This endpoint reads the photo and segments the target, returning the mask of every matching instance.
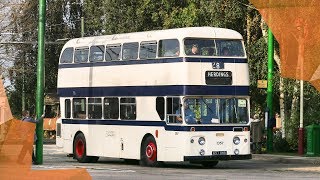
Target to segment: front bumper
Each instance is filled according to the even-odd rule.
[[[245,160],[252,159],[252,155],[250,154],[246,155],[225,155],[209,156],[184,156],[184,161],[208,161],[225,160]]]

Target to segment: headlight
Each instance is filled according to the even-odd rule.
[[[239,149],[235,149],[234,152],[235,155],[239,155],[240,151],[239,153]]]
[[[200,155],[203,156],[205,155],[205,150],[201,149],[199,152]]]
[[[236,145],[238,145],[240,142],[240,138],[237,136],[236,135],[233,139],[233,143]]]
[[[200,137],[198,140],[198,142],[200,145],[204,145],[205,143],[205,138],[204,137]]]

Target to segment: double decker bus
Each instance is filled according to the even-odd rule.
[[[250,149],[249,116],[249,80],[248,65],[242,36],[234,30],[210,27],[191,27],[184,28],[78,38],[68,41],[63,48],[60,58],[58,74],[58,94],[60,98],[61,117],[57,122],[57,133],[56,142],[59,147],[63,147],[65,153],[71,154],[80,162],[95,162],[100,157],[106,157],[119,158],[127,160],[139,160],[141,165],[150,166],[156,166],[163,162],[179,162],[186,161],[199,164],[208,167],[213,167],[221,160],[236,160],[251,159]]]

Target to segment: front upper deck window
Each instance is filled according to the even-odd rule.
[[[180,52],[179,49],[179,41],[176,39],[168,39],[164,40],[160,40],[159,43],[159,47],[158,56],[161,57],[174,57],[179,56]]]
[[[60,59],[60,63],[72,63],[73,59],[73,57],[74,49],[72,48],[66,48],[63,52]]]
[[[249,119],[248,112],[248,100],[241,98],[187,98],[184,102],[184,114],[186,123],[191,124],[199,123],[202,124],[247,124]]]
[[[243,45],[241,40],[213,39],[204,39],[192,38],[188,38],[184,40],[184,46],[185,54],[189,56],[214,56],[233,57],[244,57],[245,55]]]
[[[106,46],[106,50],[105,57],[106,61],[111,61],[118,60],[120,59],[121,45],[108,45]]]
[[[75,50],[75,54],[74,61],[76,63],[83,63],[88,62],[89,48],[87,47],[83,48],[78,48]]]
[[[215,40],[216,42],[216,46],[218,54],[218,56],[225,56],[240,57],[244,57],[245,55],[243,45],[241,40]]]
[[[138,50],[139,44],[138,42],[135,42],[131,43],[125,43],[123,44],[122,57],[123,60],[136,60],[138,57]]]

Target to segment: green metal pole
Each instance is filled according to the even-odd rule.
[[[81,37],[84,37],[84,17],[81,17]]]
[[[274,37],[270,29],[268,29],[268,75],[267,98],[267,106],[269,110],[269,118],[272,118],[274,113],[273,110],[273,69],[274,51]],[[273,128],[267,128],[267,152],[273,152]]]
[[[44,36],[45,32],[46,10],[46,0],[39,0],[39,12],[38,33],[38,50],[37,71],[37,80],[36,101],[36,112],[37,118],[39,121],[37,124],[36,129],[37,137],[36,148],[36,152],[37,164],[43,164],[43,120],[41,117],[43,113],[44,101],[44,61],[45,55],[44,53],[45,49]]]

